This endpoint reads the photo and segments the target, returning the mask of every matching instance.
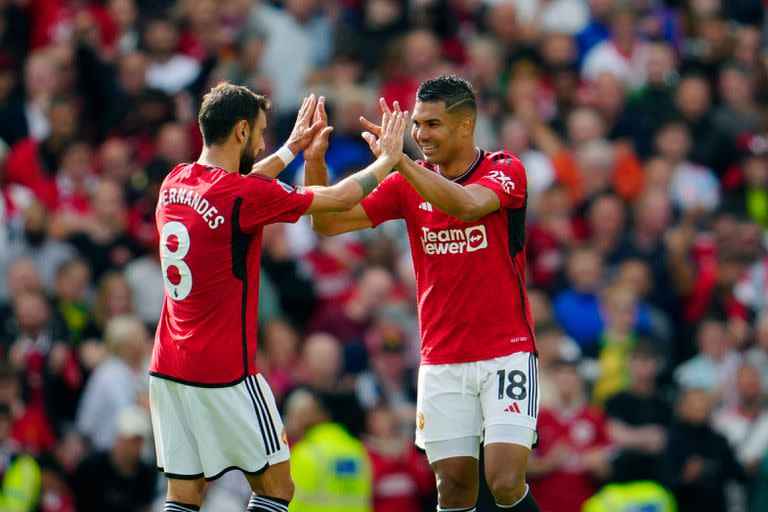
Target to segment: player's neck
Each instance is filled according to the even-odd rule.
[[[221,168],[231,173],[237,173],[239,170],[240,159],[238,154],[232,151],[228,151],[224,146],[204,146],[198,161],[200,164],[214,166]]]
[[[444,176],[450,179],[456,178],[464,174],[477,159],[477,147],[473,144],[463,149],[461,153],[455,158],[445,164],[440,164],[440,173]]]

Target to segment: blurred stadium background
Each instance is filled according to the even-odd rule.
[[[630,499],[632,481],[649,480],[664,484],[677,498],[679,510],[750,512],[768,511],[768,253],[768,125],[768,47],[762,0],[0,0],[0,462],[2,511],[150,511],[162,502],[163,480],[154,469],[148,421],[146,363],[164,292],[153,216],[159,183],[175,163],[194,160],[202,144],[194,118],[202,94],[220,80],[243,84],[273,99],[268,139],[274,150],[289,133],[300,98],[310,91],[327,96],[333,133],[327,160],[334,180],[369,163],[371,157],[359,134],[358,115],[374,116],[379,95],[411,107],[420,80],[452,72],[471,80],[479,96],[478,145],[513,151],[528,170],[528,285],[540,350],[542,396],[541,441],[531,463],[531,485],[544,512],[575,512],[600,488]],[[370,483],[375,512],[434,510],[434,483],[422,457],[410,444],[414,422],[414,376],[419,358],[413,274],[403,225],[395,223],[353,236],[317,238],[306,219],[295,225],[272,225],[265,230],[260,312],[259,366],[281,402],[299,385],[331,395],[336,417],[368,450],[372,471],[355,476]],[[204,511],[243,510],[249,494],[243,477],[230,473],[212,486]],[[292,444],[298,443],[307,427],[300,403],[284,413]],[[300,157],[281,176],[285,182],[302,182]],[[592,500],[589,510],[620,511]],[[478,510],[489,506],[483,490]]]

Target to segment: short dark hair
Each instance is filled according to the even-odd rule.
[[[417,93],[417,102],[444,102],[447,110],[456,107],[465,108],[476,114],[476,97],[469,82],[455,75],[442,75],[435,78],[429,79],[423,82],[419,87]]]
[[[198,121],[204,142],[208,146],[224,142],[237,122],[245,119],[249,124],[257,117],[260,111],[267,112],[271,105],[269,100],[264,96],[253,93],[247,87],[234,85],[226,82],[219,84],[204,96],[198,117]]]

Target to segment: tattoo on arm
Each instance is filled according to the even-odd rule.
[[[363,197],[367,196],[378,186],[379,182],[376,176],[372,173],[367,173],[362,176],[355,178],[355,180],[362,190],[363,192]]]

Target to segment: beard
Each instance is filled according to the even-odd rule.
[[[254,153],[252,146],[252,142],[249,138],[248,142],[241,152],[240,156],[239,171],[240,175],[246,175],[250,173],[253,166],[255,162],[255,158]]]

